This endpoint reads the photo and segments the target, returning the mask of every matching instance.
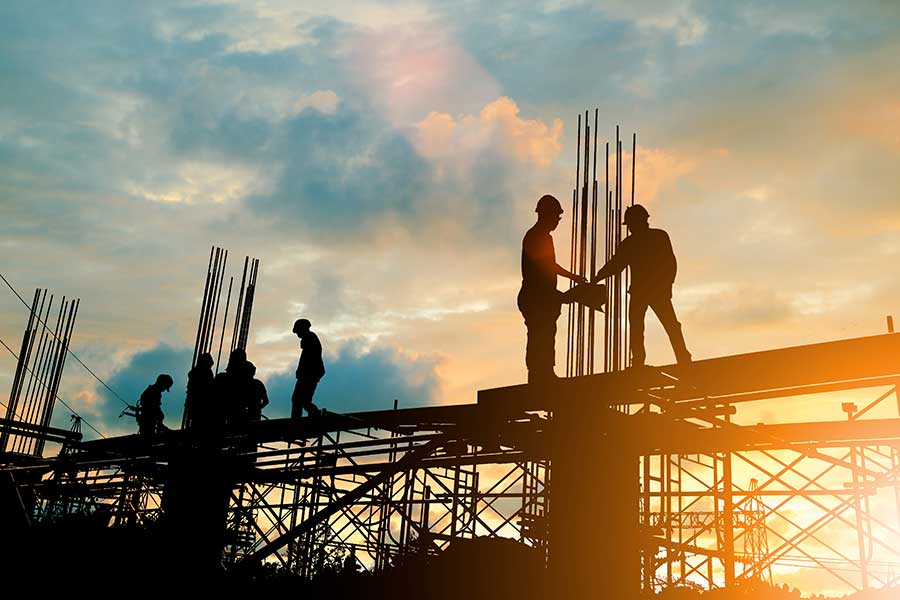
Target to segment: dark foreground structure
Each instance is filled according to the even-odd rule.
[[[886,518],[874,499],[898,492],[900,418],[867,418],[885,399],[894,404],[900,371],[900,333],[697,361],[685,372],[676,366],[575,377],[544,386],[525,385],[481,391],[478,404],[379,411],[260,422],[212,441],[194,438],[189,431],[170,431],[151,441],[136,435],[82,443],[64,431],[35,432],[67,440],[59,457],[23,462],[5,454],[3,522],[26,540],[55,535],[68,557],[96,576],[115,573],[117,562],[167,565],[159,577],[185,570],[197,577],[225,577],[227,573],[259,573],[275,567],[311,580],[355,554],[354,571],[381,572],[425,563],[445,551],[466,554],[462,541],[485,537],[511,537],[528,548],[508,561],[532,566],[517,573],[558,597],[590,597],[606,591],[622,599],[682,584],[731,588],[771,578],[771,567],[807,554],[816,569],[858,589],[892,587],[900,510]],[[776,400],[781,405],[808,395],[888,387],[870,406],[849,410],[845,419],[805,423],[738,425],[730,421],[738,405]],[[845,546],[827,546],[835,535],[858,537],[858,553],[848,557]],[[799,522],[798,504],[809,506],[811,523]],[[88,559],[82,549],[100,541],[100,550]],[[456,577],[476,582],[471,565]],[[120,553],[120,548],[144,548],[137,556]]]

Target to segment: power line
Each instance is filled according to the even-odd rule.
[[[94,431],[102,438],[107,437],[79,414],[67,403],[57,395],[54,396],[59,402],[73,414]],[[19,359],[18,355],[0,338],[0,342],[10,353],[17,360]],[[38,377],[38,383],[46,389],[48,389],[45,383]],[[35,376],[31,368],[26,365],[25,367],[32,376]],[[16,414],[19,419],[23,420],[20,415]],[[7,405],[0,402],[2,404],[8,409]]]
[[[79,358],[68,346],[65,346],[67,353],[70,355],[96,379],[103,386],[126,406],[131,405],[117,393]],[[10,290],[15,294],[25,307],[30,309],[30,306],[4,276],[0,272],[0,277]],[[46,323],[37,315],[39,322],[47,327]],[[48,329],[48,330],[55,338],[59,339],[53,331]]]

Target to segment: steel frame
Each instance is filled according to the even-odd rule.
[[[619,390],[607,402],[623,408],[615,422],[639,442],[633,471],[641,483],[639,508],[643,589],[687,585],[709,588],[744,584],[771,575],[776,583],[790,581],[791,571],[813,569],[830,577],[836,591],[896,585],[900,560],[900,418],[874,418],[899,393],[893,384],[862,410],[849,409],[845,421],[740,426],[738,409],[746,401],[783,403],[801,388],[745,389],[738,366],[755,364],[753,355],[735,358],[728,395],[688,393],[664,371],[636,377],[620,373],[591,376],[598,379],[561,383],[553,399],[527,386],[487,391],[477,404],[324,416],[321,420],[270,420],[224,436],[219,452],[237,458],[222,558],[226,564],[263,560],[307,578],[338,563],[352,550],[366,570],[384,569],[412,555],[437,554],[456,539],[485,536],[515,538],[553,558],[547,523],[552,510],[550,443],[556,422],[547,410],[583,388],[601,394],[608,384]],[[190,431],[173,431],[151,442],[132,436],[71,444],[59,457],[17,467],[33,500],[36,520],[58,519],[73,514],[92,516],[105,526],[147,526],[159,519],[165,491],[163,481],[173,448],[191,447]],[[861,390],[895,380],[900,371],[880,367],[855,380],[849,371],[833,382],[800,383],[805,391]],[[701,386],[705,364],[696,367]],[[896,343],[888,337],[871,343]]]

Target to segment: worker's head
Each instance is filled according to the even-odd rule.
[[[247,361],[246,352],[244,349],[238,348],[231,352],[226,370],[234,372],[234,371],[239,370],[244,366]]]
[[[205,368],[212,368],[214,361],[210,353],[202,353],[198,358],[197,362],[197,366]]]
[[[634,204],[626,209],[623,219],[625,225],[627,225],[630,231],[638,231],[646,229],[649,227],[648,221],[649,217],[649,214],[645,208],[639,204]]]
[[[538,214],[538,222],[544,224],[550,231],[555,230],[559,223],[562,215],[564,211],[559,201],[553,196],[548,194],[541,197],[538,202],[535,210]]]
[[[310,321],[304,318],[302,318],[295,321],[292,331],[300,338],[302,339],[304,335],[310,331],[311,325]]]
[[[171,376],[167,374],[160,374],[157,378],[155,383],[156,387],[162,390],[168,391],[173,384],[173,380]]]
[[[254,363],[248,361],[246,364],[246,367],[248,375],[252,378],[255,376],[256,372],[256,367]]]

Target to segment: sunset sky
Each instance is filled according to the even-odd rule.
[[[232,275],[245,253],[262,260],[249,351],[273,397],[272,416],[287,414],[298,345],[290,330],[295,317],[309,317],[325,346],[327,371],[317,398],[336,411],[430,404],[475,402],[477,389],[524,382],[524,327],[516,306],[521,236],[534,220],[535,201],[545,192],[569,199],[574,179],[576,115],[599,107],[601,139],[614,135],[616,123],[638,134],[636,197],[651,212],[651,224],[669,231],[680,263],[674,301],[695,359],[884,332],[886,314],[900,311],[900,168],[900,6],[893,2],[544,2],[284,2],[4,2],[0,7],[0,218],[3,275],[28,299],[36,286],[83,299],[71,348],[124,398],[133,401],[158,372],[171,372],[177,383],[163,403],[169,424],[178,423],[210,245],[229,248]],[[105,434],[132,431],[134,422],[116,418],[123,406],[70,359],[59,395]],[[17,349],[28,313],[8,290],[0,292],[0,338]],[[670,363],[673,357],[658,323],[649,316],[649,363]],[[5,351],[0,357],[0,394],[7,395],[16,363]],[[555,235],[558,257],[568,257],[566,220]],[[58,408],[53,422],[66,426],[69,412]]]

